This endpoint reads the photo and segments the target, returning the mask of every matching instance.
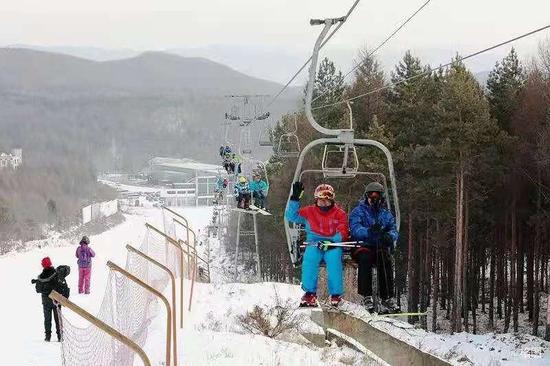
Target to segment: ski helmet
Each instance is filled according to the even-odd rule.
[[[334,201],[335,197],[335,193],[334,189],[331,185],[327,184],[321,184],[315,189],[314,194],[314,198],[317,199],[326,199]]]
[[[89,238],[87,236],[83,236],[80,242],[81,243],[89,244],[90,242]]]
[[[371,204],[374,204],[374,206],[378,206],[380,204],[384,197],[384,188],[380,183],[376,182],[372,182],[367,185],[367,186],[365,190],[365,199],[369,199],[371,200]]]
[[[242,176],[240,176],[239,179],[239,183],[246,183],[247,181],[246,177]]]

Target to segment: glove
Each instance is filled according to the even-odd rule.
[[[325,252],[331,248],[330,244],[332,243],[332,242],[328,240],[323,240],[325,241],[321,241],[317,242],[317,246],[320,250]]]
[[[375,234],[380,234],[382,231],[382,226],[380,224],[376,223],[370,227],[370,231],[371,233],[377,235]]]
[[[290,199],[290,200],[295,201],[299,201],[303,195],[304,187],[303,183],[298,181],[299,182],[294,182],[292,186],[292,193]]]
[[[393,245],[393,239],[389,233],[384,233],[381,238],[381,243],[383,246],[391,248]]]
[[[31,279],[31,284],[34,284],[38,281],[36,279]]]

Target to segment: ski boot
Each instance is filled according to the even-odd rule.
[[[51,335],[50,333],[46,333],[45,336],[45,337],[44,341],[46,342],[50,342],[51,340]]]
[[[401,311],[399,307],[398,307],[394,298],[389,298],[385,300],[382,300],[381,308],[384,312],[381,314],[393,314],[400,313]]]
[[[364,296],[362,300],[362,304],[369,313],[374,313],[375,309],[373,298],[372,296]]]
[[[342,296],[338,295],[332,295],[330,299],[330,305],[334,307],[338,307],[342,300]]]
[[[317,301],[317,297],[315,293],[306,292],[301,298],[300,307],[317,307],[318,305]]]

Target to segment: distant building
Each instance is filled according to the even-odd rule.
[[[169,206],[183,206],[194,205],[198,206],[211,204],[214,197],[216,182],[216,177],[223,170],[222,166],[202,163],[189,159],[180,159],[156,157],[150,160],[147,172],[150,181],[156,183],[160,183],[166,187],[160,192],[160,202]]]
[[[12,149],[12,150],[11,154],[1,153],[0,154],[0,169],[8,168],[17,169],[22,163],[22,149]]]

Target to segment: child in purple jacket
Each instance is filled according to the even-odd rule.
[[[90,241],[87,236],[83,236],[80,242],[80,246],[76,249],[76,256],[78,259],[77,263],[79,268],[79,282],[78,286],[79,290],[79,295],[83,293],[88,294],[90,293],[90,285],[91,269],[92,259],[95,255],[95,253],[89,246]]]

